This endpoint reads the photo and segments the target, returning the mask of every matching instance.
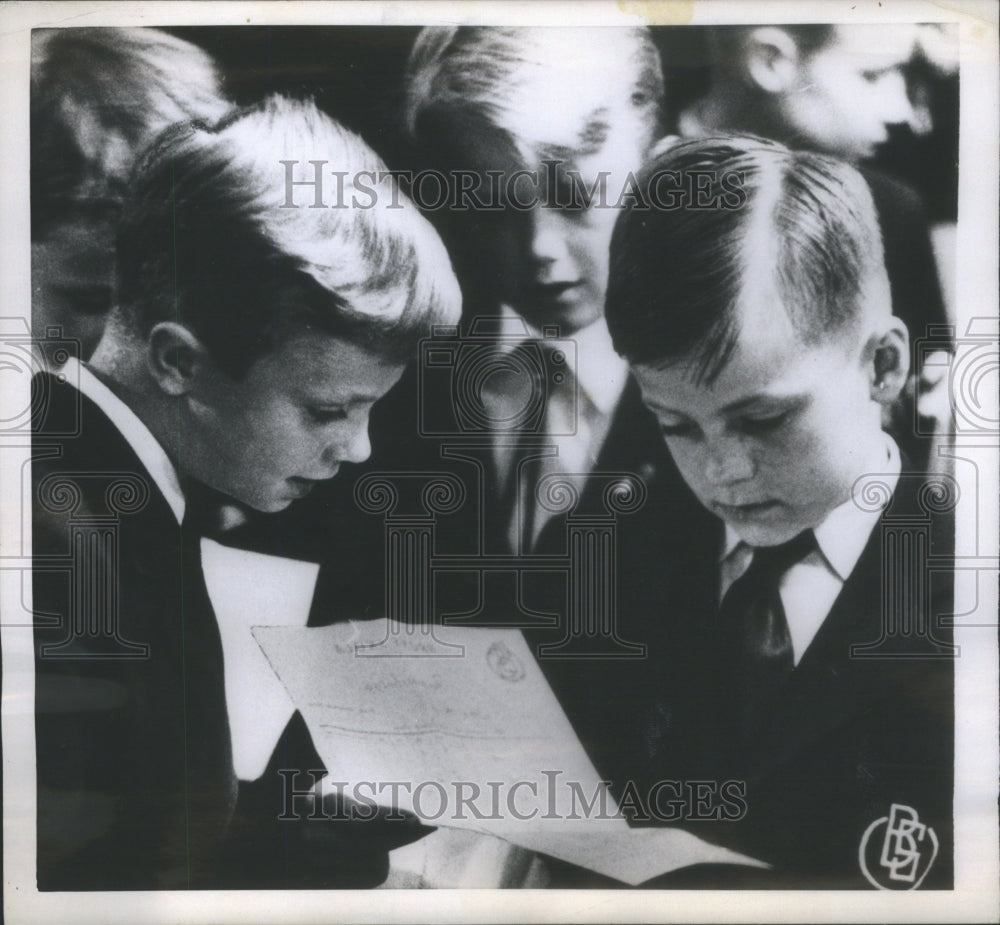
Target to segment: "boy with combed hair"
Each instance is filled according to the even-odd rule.
[[[672,562],[665,644],[654,650],[650,664],[660,665],[647,712],[648,777],[742,782],[747,812],[737,820],[701,824],[702,834],[774,865],[769,885],[857,887],[951,884],[952,649],[938,621],[952,610],[947,573],[929,574],[927,558],[901,559],[909,543],[927,543],[923,554],[947,555],[952,535],[941,515],[951,483],[913,470],[881,425],[881,412],[902,390],[908,373],[908,331],[892,310],[877,220],[869,191],[860,175],[843,162],[755,138],[724,137],[681,143],[645,167],[643,183],[663,171],[682,178],[696,173],[706,194],[742,190],[709,210],[689,201],[673,209],[630,208],[615,228],[606,314],[616,347],[628,360],[678,469],[702,508],[683,521],[684,551]],[[893,847],[903,828],[916,839],[906,872]]]
[[[608,246],[622,191],[657,137],[663,85],[658,54],[646,29],[571,29],[462,27],[424,29],[416,40],[406,75],[405,121],[421,164],[446,171],[453,179],[468,173],[482,181],[475,191],[483,207],[453,207],[432,213],[454,258],[464,295],[464,332],[496,337],[495,354],[482,360],[484,370],[496,366],[497,375],[483,375],[475,390],[421,395],[428,408],[453,408],[485,422],[480,432],[493,447],[485,473],[482,541],[473,535],[466,547],[517,555],[554,553],[562,541],[565,520],[540,505],[532,488],[546,477],[565,477],[580,491],[583,504],[604,486],[590,475],[605,470],[651,473],[657,466],[661,450],[625,364],[612,349],[603,315]],[[529,396],[544,406],[533,433],[513,434],[508,423],[529,378],[502,374],[530,353],[566,367]],[[424,439],[423,443],[437,456],[437,443]]]
[[[287,784],[277,771],[322,768],[303,722],[290,705],[269,703],[248,729],[232,722],[233,706],[256,682],[223,652],[236,629],[219,626],[200,569],[200,485],[261,511],[279,511],[335,475],[341,463],[366,459],[371,406],[396,382],[415,343],[434,324],[456,321],[460,294],[442,243],[411,203],[387,185],[370,210],[286,208],[283,160],[318,150],[349,175],[385,167],[364,143],[310,104],[274,97],[212,126],[185,123],[167,130],[144,155],[132,180],[119,238],[119,302],[88,365],[70,361],[61,374],[36,377],[35,448],[51,450],[36,461],[34,519],[38,817],[38,877],[40,889],[139,889],[376,885],[387,875],[386,848],[416,837],[411,828],[315,820],[305,808],[287,822]],[[40,565],[68,554],[74,527],[101,519],[114,525],[113,537],[78,551],[75,586]]]

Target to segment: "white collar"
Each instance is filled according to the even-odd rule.
[[[842,582],[846,581],[856,565],[883,510],[862,509],[856,502],[853,496],[831,511],[827,516],[813,531],[818,548],[829,567]],[[878,473],[890,489],[888,495],[895,491],[901,469],[900,453],[896,444],[886,433],[885,437],[886,453],[884,472]],[[730,525],[726,524],[724,541],[720,562],[728,558],[743,541]]]
[[[146,469],[170,507],[179,523],[183,521],[185,510],[185,501],[177,472],[162,446],[134,411],[111,390],[86,366],[73,357],[61,368],[68,381],[76,384],[80,392],[96,404],[120,432]]]
[[[577,381],[599,413],[607,416],[614,410],[625,388],[628,376],[628,363],[614,349],[606,322],[603,315],[589,325],[564,338],[573,342],[576,349],[569,352],[568,359]],[[529,324],[509,306],[503,305],[501,309],[500,333],[505,336],[521,334],[527,329],[528,336],[545,339],[541,331]]]

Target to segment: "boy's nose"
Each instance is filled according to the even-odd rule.
[[[358,428],[348,447],[348,452],[345,458],[348,461],[354,463],[361,463],[367,460],[371,453],[371,446],[368,429],[369,420],[366,415],[362,426]]]
[[[713,487],[721,487],[745,481],[753,477],[755,469],[752,457],[739,440],[725,440],[709,448],[705,462],[705,476]]]
[[[882,95],[882,118],[884,123],[888,125],[912,124],[916,117],[907,91],[906,80],[902,73],[894,71],[883,78],[880,90]]]
[[[361,463],[369,458],[371,451],[371,446],[368,431],[368,419],[366,416],[363,426],[358,427],[347,442],[338,440],[327,445],[322,454],[323,463],[331,466],[338,465],[342,462]]]
[[[566,225],[553,208],[539,207],[534,212],[531,242],[531,255],[536,264],[546,267],[566,262],[569,255]]]

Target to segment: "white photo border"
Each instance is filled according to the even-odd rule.
[[[104,893],[39,893],[35,887],[33,674],[30,587],[26,571],[30,526],[28,493],[20,488],[30,451],[28,441],[0,441],[0,484],[3,506],[0,565],[3,659],[4,906],[7,922],[194,923],[613,921],[995,921],[1000,907],[1000,856],[997,837],[998,719],[997,587],[994,572],[979,576],[978,589],[965,587],[954,634],[962,653],[955,666],[955,890],[923,893],[676,891],[493,891],[485,890],[283,891]],[[495,24],[587,25],[829,22],[848,23],[956,22],[959,26],[961,66],[959,210],[955,274],[959,336],[973,318],[997,329],[998,262],[998,10],[992,0],[948,3],[863,0],[785,3],[780,0],[629,2],[342,2],[65,2],[9,3],[0,7],[0,158],[0,314],[5,322],[30,319],[28,105],[30,29],[43,27],[201,25],[405,25],[468,22]],[[998,439],[986,438],[958,448],[978,472],[978,492],[964,491],[957,514],[957,554],[978,557],[989,567],[997,562]],[[9,382],[1,369],[0,421],[11,419],[29,405],[25,375]],[[995,407],[978,413],[997,418]]]

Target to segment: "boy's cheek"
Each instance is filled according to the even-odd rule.
[[[705,496],[701,478],[707,464],[707,459],[703,459],[702,455],[691,449],[685,447],[685,441],[667,439],[666,443],[674,462],[687,485],[700,500],[704,501]]]

